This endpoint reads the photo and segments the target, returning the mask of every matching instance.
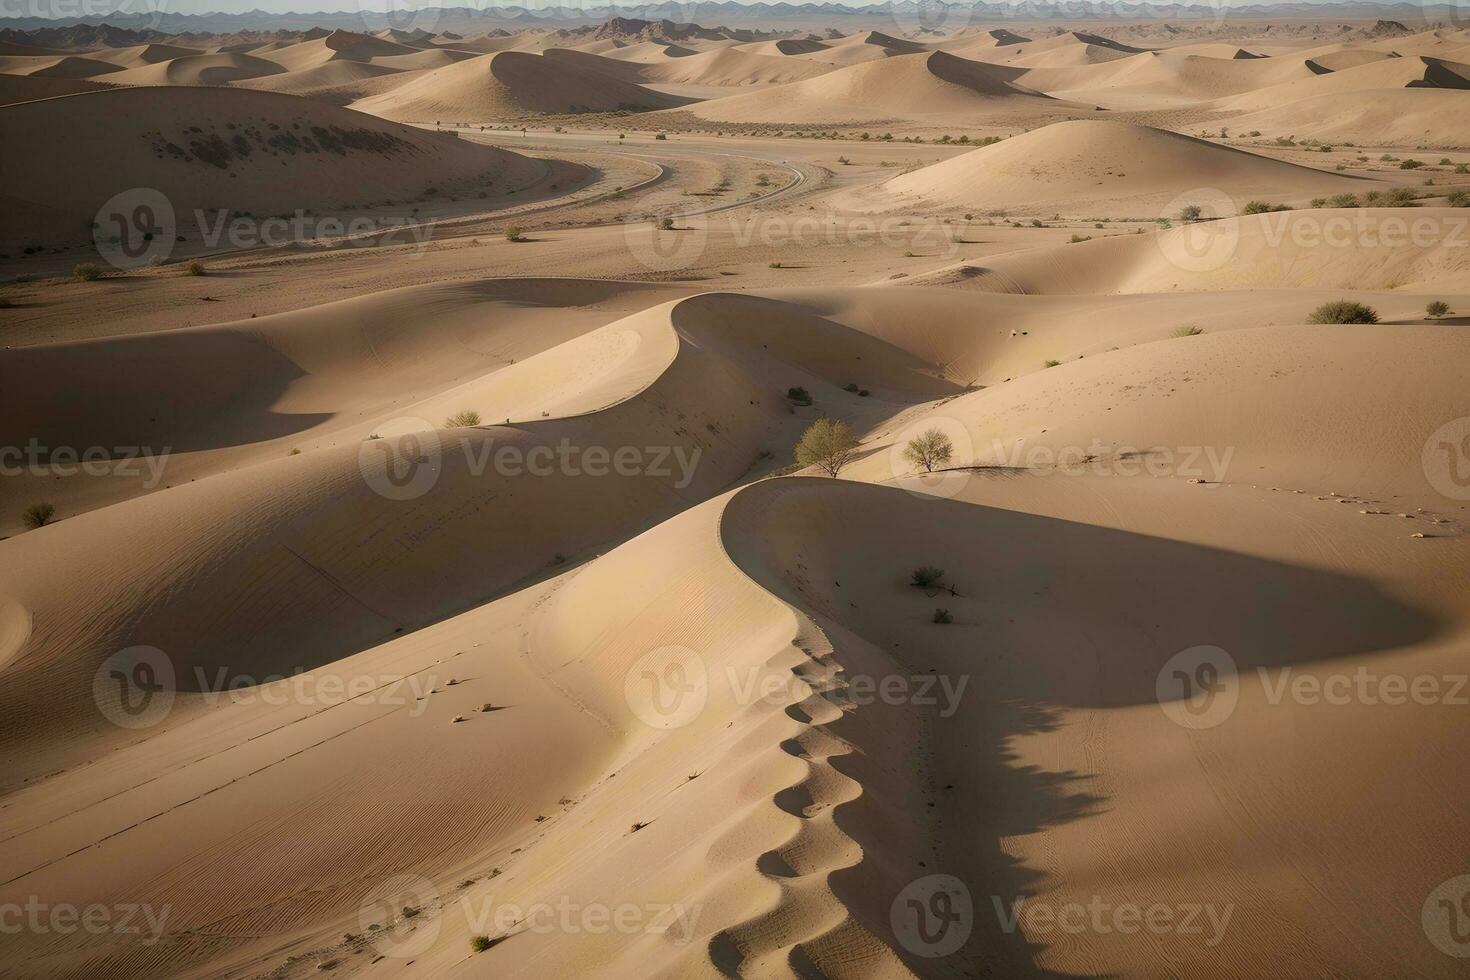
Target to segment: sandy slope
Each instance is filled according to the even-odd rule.
[[[906,118],[943,118],[958,124],[1011,119],[1015,117],[1088,112],[1092,107],[1054,100],[1011,84],[1001,70],[939,52],[900,55],[859,64],[769,91],[732,96],[699,104],[686,111],[706,121],[782,124],[825,123],[877,123]]]
[[[72,79],[41,76],[24,76],[0,74],[0,105],[44,99],[86,92],[102,91],[106,88],[106,84],[84,79]]]
[[[1209,190],[1212,201],[1222,193],[1238,202],[1230,214],[1250,200],[1301,201],[1316,195],[1361,191],[1369,182],[1281,162],[1180,134],[1118,122],[1080,120],[1053,124],[888,180],[841,199],[843,206],[888,210],[966,209],[1099,215],[1149,217],[1178,212],[1171,204],[1181,195]]]
[[[220,85],[284,73],[286,69],[272,61],[246,54],[203,54],[185,56],[129,69],[106,76],[109,84],[132,85],[168,85],[179,86]]]
[[[1214,106],[1223,110],[1246,111],[1279,107],[1306,99],[1323,99],[1327,97],[1405,88],[1449,89],[1462,91],[1470,89],[1470,66],[1425,56],[1412,56],[1386,59],[1330,72],[1314,77],[1261,88],[1219,101]]]
[[[1240,130],[1257,130],[1268,136],[1294,135],[1338,143],[1345,141],[1379,145],[1458,147],[1465,142],[1460,135],[1470,123],[1470,101],[1463,90],[1405,88],[1396,90],[1377,89],[1314,97],[1233,117],[1231,123]]]
[[[1395,316],[1408,316],[1418,309],[1422,293],[1438,289],[1458,291],[1470,266],[1470,219],[1461,208],[1362,208],[1288,211],[1231,218],[999,256],[986,262],[964,263],[936,275],[936,279],[979,289],[1023,293],[1097,294],[1298,288],[1339,290],[1412,288]]]
[[[359,110],[392,119],[426,121],[441,119],[481,121],[539,113],[557,113],[637,107],[654,108],[681,104],[686,100],[655,92],[567,61],[516,51],[506,51],[442,68],[417,77],[387,93],[363,99],[352,107]]]
[[[179,220],[187,221],[195,209],[225,208],[268,215],[300,207],[320,208],[420,194],[428,182],[470,182],[495,194],[533,182],[541,169],[518,155],[413,129],[315,102],[270,93],[220,89],[124,88],[4,107],[5,131],[18,136],[0,147],[0,159],[15,181],[2,192],[11,218],[4,231],[15,241],[87,238],[96,212],[111,196],[134,187],[152,187],[168,197]],[[111,148],[104,167],[94,151],[100,138]],[[198,158],[200,151],[222,161],[222,166]],[[291,181],[278,179],[289,164]]]
[[[296,71],[288,71],[235,83],[238,87],[277,92],[325,101],[344,106],[360,99],[387,91],[411,79],[414,75],[395,68],[377,64],[339,60]]]
[[[590,68],[625,80],[648,84],[714,86],[769,86],[815,77],[833,69],[828,66],[783,56],[760,55],[733,47],[725,47],[650,64],[634,61],[625,61],[575,50],[550,49],[542,56]]]

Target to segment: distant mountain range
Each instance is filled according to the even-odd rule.
[[[0,28],[23,31],[85,25],[173,35],[294,32],[316,27],[364,30],[429,28],[436,31],[481,32],[493,29],[523,30],[583,26],[621,17],[689,23],[743,24],[764,26],[830,24],[854,27],[896,22],[912,34],[938,24],[948,31],[962,24],[1004,21],[1201,20],[1277,18],[1348,19],[1380,18],[1420,26],[1437,23],[1457,25],[1465,21],[1465,7],[1454,4],[1331,2],[1295,2],[1237,5],[1225,0],[1208,3],[1117,3],[1095,0],[947,3],[942,0],[911,0],[854,6],[831,3],[726,2],[656,3],[641,6],[441,7],[407,8],[390,17],[369,10],[274,13],[260,10],[237,13],[187,14],[153,11],[70,18],[18,17],[0,18]]]

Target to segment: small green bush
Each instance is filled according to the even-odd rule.
[[[1199,326],[1190,324],[1178,327],[1171,331],[1170,337],[1184,337],[1200,335],[1204,332]]]
[[[944,570],[935,566],[920,566],[912,571],[910,584],[915,587],[929,589],[940,585],[945,574]]]
[[[788,389],[786,397],[794,403],[806,406],[812,404],[812,399],[808,391],[803,387],[799,386],[795,386]]]
[[[78,281],[87,282],[94,281],[102,277],[103,273],[101,267],[95,263],[89,262],[84,262],[76,265],[73,270],[73,277]]]
[[[1440,317],[1446,315],[1449,311],[1449,305],[1442,301],[1437,300],[1429,303],[1426,307],[1426,312],[1429,317]]]
[[[478,426],[481,422],[481,417],[477,412],[470,410],[463,410],[445,419],[445,427],[450,428]]]
[[[1315,324],[1374,324],[1378,322],[1378,317],[1375,311],[1365,305],[1352,301],[1341,300],[1322,304],[1308,316],[1308,322]]]
[[[55,508],[52,504],[43,502],[29,505],[22,513],[22,522],[29,529],[37,529],[51,522],[55,514]]]
[[[505,234],[506,240],[512,242],[519,242],[524,241],[522,228],[518,226],[511,226],[506,229]]]
[[[951,624],[953,621],[951,614],[947,609],[940,608],[936,608],[933,613],[932,618],[932,622],[936,624]]]
[[[197,261],[193,261],[186,267],[186,271],[189,276],[201,277],[206,275],[206,270],[202,263]]]

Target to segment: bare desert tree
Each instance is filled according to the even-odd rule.
[[[903,452],[903,458],[928,472],[933,472],[935,468],[943,466],[951,460],[953,453],[953,444],[949,437],[938,428],[930,428],[908,442]]]
[[[855,454],[858,444],[849,427],[843,422],[824,418],[818,420],[808,427],[795,449],[795,461],[803,467],[815,465],[834,479]]]

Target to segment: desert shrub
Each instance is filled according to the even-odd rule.
[[[787,396],[788,400],[801,405],[809,405],[813,402],[808,390],[800,386],[793,386],[788,389]]]
[[[1383,205],[1390,207],[1406,207],[1413,206],[1416,199],[1415,192],[1408,188],[1395,188],[1383,196]]]
[[[932,615],[932,622],[936,624],[951,624],[953,621],[951,614],[947,609],[940,608],[936,608]]]
[[[921,566],[913,570],[910,582],[912,586],[925,589],[937,587],[941,584],[945,573],[943,569],[933,566]]]
[[[858,444],[849,427],[844,422],[821,418],[808,427],[795,448],[795,461],[804,467],[816,466],[834,479],[855,454]]]
[[[1253,200],[1248,202],[1243,209],[1243,214],[1249,215],[1272,212],[1285,211],[1290,209],[1285,205]],[[1315,202],[1323,199],[1319,198],[1313,201],[1313,207],[1321,206]]]
[[[1201,206],[1192,204],[1183,207],[1179,214],[1180,221],[1190,222],[1200,220],[1203,213]]]
[[[657,140],[663,141],[667,139],[666,133],[657,133],[654,138]]]
[[[1423,162],[1415,159],[1404,159],[1399,164],[1399,169],[1404,170],[1413,170],[1421,168],[1425,165]]]
[[[1360,206],[1357,197],[1352,194],[1337,194],[1328,199],[1327,203],[1329,207],[1336,208],[1355,208]]]
[[[43,502],[29,505],[22,513],[22,522],[29,529],[34,529],[42,527],[51,521],[55,514],[55,508],[52,504]]]
[[[855,383],[849,383],[843,387],[843,390],[855,394],[859,391],[859,386]]]
[[[512,242],[519,242],[523,241],[523,229],[517,225],[506,228],[505,235],[506,240]]]
[[[938,428],[930,428],[909,441],[903,451],[903,458],[928,472],[951,461],[953,453],[953,444],[949,437]]]
[[[660,220],[660,227],[665,230],[672,230],[674,226],[674,219],[671,217],[665,217]]]
[[[1200,335],[1204,332],[1201,328],[1196,325],[1191,324],[1189,325],[1183,325],[1172,330],[1170,334],[1171,337],[1184,337]]]
[[[1456,164],[1454,168],[1454,173],[1459,174],[1465,174],[1470,173],[1470,163],[1461,162]]]
[[[445,419],[445,428],[465,427],[476,426],[480,424],[481,418],[479,414],[471,410],[463,410]]]
[[[102,277],[102,268],[95,263],[89,262],[83,262],[76,265],[73,270],[73,277],[78,281],[88,282],[97,280]]]
[[[1059,360],[1051,359],[1047,359],[1044,363],[1044,367],[1049,368],[1059,366],[1061,362]]]
[[[470,942],[471,950],[477,953],[483,952],[491,948],[492,942],[488,936],[482,935],[477,935],[471,938]]]
[[[206,270],[202,263],[195,261],[190,263],[186,268],[187,275],[199,277],[206,275]]]
[[[772,261],[768,263],[768,268],[773,269],[779,269],[783,268],[782,263],[778,261]]]
[[[1352,301],[1340,300],[1322,304],[1309,315],[1308,322],[1315,324],[1373,324],[1378,322],[1378,317],[1375,311],[1365,305]]]
[[[1448,306],[1444,301],[1435,300],[1426,305],[1426,313],[1431,317],[1440,317],[1445,315],[1450,311]]]

